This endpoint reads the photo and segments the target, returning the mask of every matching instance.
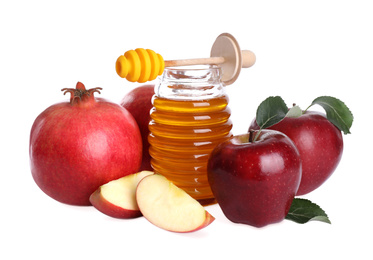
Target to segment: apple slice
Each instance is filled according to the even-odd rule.
[[[117,218],[133,218],[143,216],[139,209],[136,200],[136,188],[141,179],[145,177],[154,173],[150,171],[141,171],[141,172],[129,175],[109,182],[99,187],[90,197],[90,201],[93,206],[100,211],[105,214],[112,217]]]
[[[169,231],[182,233],[196,231],[209,225],[215,218],[206,211],[203,206],[184,191],[176,186],[164,176],[157,174],[153,174],[142,179],[139,183],[136,190],[136,197],[139,208],[145,218],[155,225]]]

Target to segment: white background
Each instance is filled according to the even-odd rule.
[[[368,91],[372,88],[373,72],[372,5],[367,1],[237,1],[233,0],[225,1],[59,1],[35,1],[2,1],[0,5],[0,30],[1,142],[0,146],[1,170],[0,259],[29,259],[115,259],[161,257],[165,259],[213,259],[217,257],[231,259],[328,259],[372,259],[372,140],[371,99]],[[118,103],[125,93],[137,86],[122,79],[115,74],[115,59],[128,50],[140,47],[153,49],[167,59],[208,57],[211,47],[217,36],[227,31],[234,35],[243,49],[250,49],[257,55],[257,61],[253,68],[243,70],[235,84],[227,87],[234,126],[234,134],[245,133],[255,114],[257,105],[268,96],[279,95],[290,105],[295,102],[305,109],[317,96],[330,95],[343,100],[350,108],[355,118],[350,135],[344,137],[345,148],[341,163],[331,178],[320,188],[305,197],[319,204],[329,215],[333,225],[317,222],[312,222],[302,225],[286,221],[259,229],[246,225],[234,224],[226,219],[218,205],[210,206],[206,209],[217,219],[210,226],[198,232],[186,234],[176,234],[159,229],[142,218],[127,220],[112,219],[89,207],[75,207],[62,204],[46,196],[34,183],[29,168],[28,145],[31,126],[38,114],[54,103],[69,99],[59,90],[74,87],[77,81],[83,82],[87,88],[104,87],[101,96]]]

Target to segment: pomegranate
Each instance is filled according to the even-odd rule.
[[[101,88],[86,89],[82,83],[78,82],[75,89],[61,89],[65,93],[71,93],[70,102],[65,102],[54,104],[41,113],[35,120],[31,129],[29,151],[32,176],[41,190],[54,199],[63,203],[74,205],[90,205],[89,197],[98,187],[112,180],[137,172],[140,168],[142,157],[142,142],[139,128],[134,118],[125,108],[101,98],[94,98],[94,92],[100,93]]]

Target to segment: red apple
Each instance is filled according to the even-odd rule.
[[[300,154],[302,161],[302,176],[300,186],[296,195],[304,195],[314,190],[323,184],[332,174],[338,165],[341,159],[343,150],[343,138],[340,130],[334,125],[322,114],[316,112],[308,111],[299,117],[286,117],[278,123],[268,128],[279,131],[287,135],[295,144]],[[255,119],[251,123],[250,129],[259,129]]]
[[[173,183],[163,176],[158,174],[155,174],[144,177],[138,184],[136,191],[136,197],[138,206],[144,217],[156,226],[169,231],[183,233],[197,231],[207,226],[214,221],[215,218],[206,211],[202,205],[183,190],[174,185]]]
[[[143,143],[143,150],[142,163],[140,168],[141,172],[143,170],[153,171],[150,161],[151,159],[149,152],[149,144],[148,139],[149,131],[148,126],[150,119],[150,111],[153,106],[151,101],[154,94],[154,85],[144,85],[134,89],[125,95],[123,99],[121,100],[120,105],[127,109],[131,113],[135,119],[140,129],[141,134]]]
[[[100,98],[94,98],[94,92],[98,92],[98,88],[86,90],[83,84],[79,82],[75,89],[62,89],[71,93],[70,102],[62,102],[51,106],[42,112],[35,120],[31,130],[29,148],[31,172],[36,183],[46,194],[60,202],[75,205],[90,205],[89,197],[98,187],[112,180],[137,172],[141,164],[142,146],[140,131],[132,115],[125,109],[119,105]]]
[[[112,217],[117,218],[133,218],[137,217],[142,216],[137,204],[135,194],[138,183],[145,177],[154,173],[150,171],[141,171],[141,172],[133,174],[128,175],[124,177],[111,181],[99,187],[90,197],[90,201],[93,206],[100,211],[105,214]]]
[[[208,163],[208,179],[213,193],[217,201],[226,217],[233,222],[248,224],[256,227],[260,227],[283,220],[287,214],[299,186],[301,175],[301,162],[299,154],[293,142],[285,135],[277,131],[269,130],[262,130],[256,141],[252,141],[253,137],[257,135],[260,131],[254,131],[247,134],[235,136],[220,144],[212,151]]]

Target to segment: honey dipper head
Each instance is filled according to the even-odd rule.
[[[162,74],[164,69],[164,61],[161,55],[158,54],[151,50],[139,48],[135,50],[129,50],[123,55],[119,56],[116,62],[116,72],[120,77],[125,78],[129,81],[134,82],[139,82],[141,83],[149,81],[154,80],[157,76]]]
[[[122,56],[119,56],[116,62],[116,71],[119,76],[123,78],[125,78],[127,76],[128,72],[128,68],[127,59],[123,56],[125,55],[120,55]]]

